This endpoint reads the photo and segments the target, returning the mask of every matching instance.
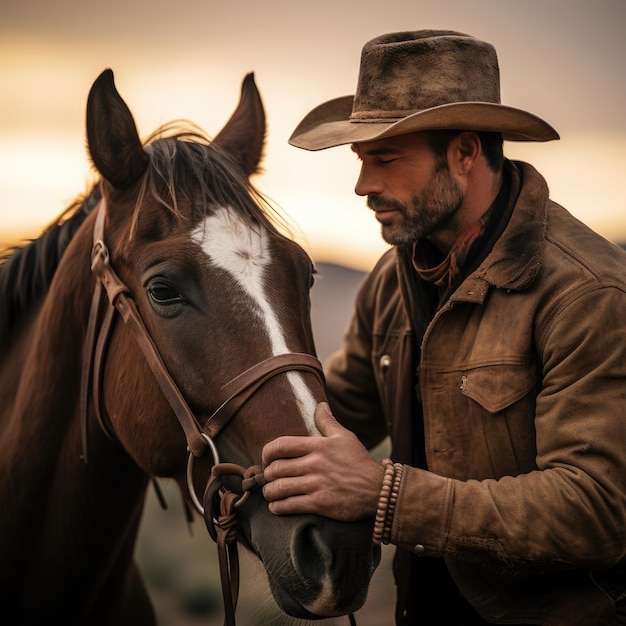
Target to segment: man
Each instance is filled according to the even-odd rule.
[[[265,495],[274,514],[315,513],[346,521],[374,517],[373,541],[396,544],[397,624],[540,624],[552,626],[626,625],[626,253],[587,228],[549,198],[546,182],[532,166],[503,158],[502,140],[549,141],[559,137],[553,128],[535,115],[500,104],[498,60],[493,46],[451,30],[385,34],[364,46],[356,95],[323,103],[304,118],[289,141],[311,151],[349,143],[362,163],[355,193],[366,197],[392,249],[382,257],[361,288],[343,347],[326,365],[329,405],[319,405],[315,418],[323,437],[305,438],[281,437],[264,447]],[[393,461],[376,462],[366,450],[391,435]]]

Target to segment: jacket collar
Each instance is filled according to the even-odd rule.
[[[506,160],[506,166],[512,175],[511,200],[515,204],[509,223],[489,254],[476,270],[467,278],[481,280],[494,287],[519,291],[527,290],[537,277],[542,265],[541,254],[545,236],[549,196],[546,181],[532,166],[522,162],[514,162]]]

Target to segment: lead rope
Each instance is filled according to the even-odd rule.
[[[240,575],[237,542],[237,508],[247,500],[251,492],[265,483],[260,467],[252,466],[247,469],[233,463],[217,463],[213,468],[203,496],[204,518],[209,534],[216,543],[217,547],[225,615],[224,626],[236,626],[235,613],[238,599]],[[222,478],[226,475],[236,475],[242,478],[242,494],[234,493],[223,486]]]
[[[235,612],[238,599],[240,575],[237,542],[237,533],[236,526],[237,520],[235,505],[239,495],[230,491],[225,491],[220,500],[220,514],[216,521],[216,539],[225,612],[225,626],[235,625]]]

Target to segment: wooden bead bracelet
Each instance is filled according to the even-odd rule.
[[[396,469],[393,462],[389,458],[385,458],[380,462],[384,469],[383,479],[377,507],[372,539],[373,543],[380,544],[383,540],[383,535],[390,535],[391,523],[392,520],[388,520],[389,508],[395,479]],[[395,510],[395,501],[397,498],[397,489],[393,506]],[[385,533],[386,526],[390,529]]]

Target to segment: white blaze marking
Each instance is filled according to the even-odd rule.
[[[265,269],[271,262],[269,247],[268,233],[261,225],[253,229],[236,213],[224,207],[220,207],[191,233],[192,239],[199,244],[214,264],[229,272],[234,280],[240,285],[256,304],[267,331],[273,356],[289,352],[279,321],[264,291],[263,275]],[[316,402],[301,375],[294,371],[286,373],[301,409],[303,419],[310,434],[320,434],[314,423],[314,413]]]

